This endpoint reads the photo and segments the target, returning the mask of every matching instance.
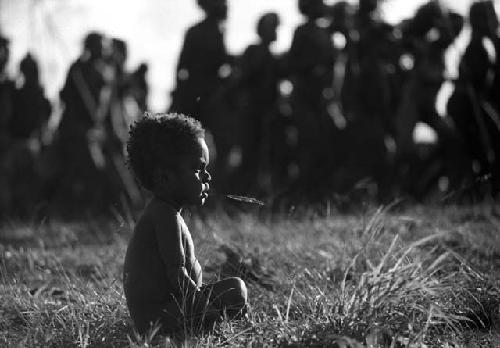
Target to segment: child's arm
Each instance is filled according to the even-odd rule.
[[[177,287],[178,292],[182,294],[187,292],[190,293],[198,290],[198,286],[190,276],[185,266],[186,259],[181,234],[181,227],[179,224],[175,215],[166,214],[166,216],[162,217],[155,228],[155,232],[160,253],[166,267],[167,278],[172,286]]]

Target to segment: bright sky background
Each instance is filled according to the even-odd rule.
[[[148,78],[150,85],[150,106],[155,111],[161,111],[166,108],[169,94],[173,87],[175,68],[185,30],[202,17],[195,0],[0,0],[0,29],[11,41],[11,62],[8,70],[13,77],[17,72],[18,62],[28,50],[32,51],[40,61],[42,73],[42,81],[50,98],[55,99],[64,80],[69,64],[80,54],[82,39],[89,30],[98,30],[108,35],[124,39],[129,44],[129,55],[128,68],[133,69],[141,62],[147,62],[150,67]],[[281,24],[276,50],[283,51],[289,48],[294,28],[300,23],[301,18],[296,8],[297,0],[229,0],[229,13],[226,29],[226,44],[230,52],[236,54],[241,53],[247,45],[255,40],[254,28],[258,17],[265,11],[277,11],[281,17]],[[411,15],[424,0],[386,0],[382,10],[387,21],[396,22]],[[472,0],[441,0],[444,4],[464,15]],[[453,65],[459,55],[450,54],[449,62]]]

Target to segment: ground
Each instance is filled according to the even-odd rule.
[[[136,336],[129,318],[122,289],[121,275],[125,249],[133,227],[133,218],[118,217],[107,220],[67,223],[48,220],[38,224],[9,221],[0,229],[0,346],[50,347],[109,347],[247,346],[403,347],[500,347],[500,206],[484,204],[467,207],[373,207],[351,214],[340,214],[333,210],[297,212],[277,217],[254,211],[229,214],[217,211],[201,216],[184,212],[208,281],[227,275],[239,275],[248,283],[251,308],[247,316],[236,321],[224,322],[212,332],[200,332],[191,326],[176,337],[162,337],[153,331],[145,337]]]

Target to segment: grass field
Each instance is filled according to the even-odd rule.
[[[239,274],[248,283],[251,306],[248,316],[239,320],[223,323],[213,332],[199,333],[188,330],[177,337],[162,337],[152,332],[146,337],[136,337],[129,319],[122,290],[121,275],[124,252],[134,223],[121,219],[74,223],[46,222],[36,226],[13,222],[5,224],[0,232],[0,346],[53,347],[249,346],[404,347],[500,347],[500,207],[482,205],[467,207],[413,207],[394,209],[365,208],[361,213],[347,215],[330,212],[293,214],[281,217],[265,217],[250,213],[228,214],[214,212],[204,217],[184,214],[193,235],[199,258],[204,267],[206,280],[216,279],[219,274]]]

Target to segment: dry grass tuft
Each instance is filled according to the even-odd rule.
[[[163,337],[154,330],[142,338],[135,334],[129,319],[121,287],[121,274],[124,252],[132,227],[126,220],[85,223],[54,223],[35,226],[18,222],[0,228],[0,346],[103,347],[279,346],[384,347],[456,347],[493,346],[500,340],[500,238],[500,220],[493,207],[430,208],[415,207],[396,214],[384,208],[368,214],[338,216],[310,214],[301,218],[276,218],[268,220],[245,214],[230,217],[220,212],[204,219],[188,216],[200,258],[207,272],[207,279],[215,279],[221,274],[242,276],[248,283],[251,307],[247,317],[231,322],[225,321],[212,332],[188,330],[175,337]]]

